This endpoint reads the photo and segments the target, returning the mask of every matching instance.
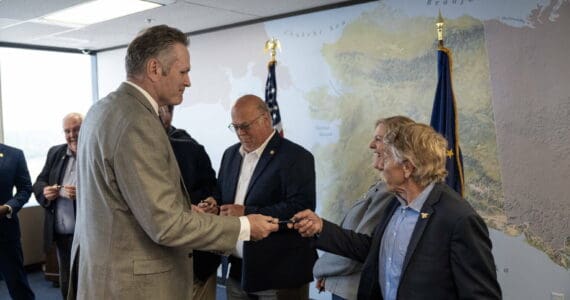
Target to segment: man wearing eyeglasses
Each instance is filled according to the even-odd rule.
[[[217,197],[222,203],[220,210],[220,215],[238,216],[259,213],[283,220],[289,220],[298,209],[315,207],[315,182],[314,159],[311,153],[300,146],[282,137],[273,129],[269,110],[264,101],[255,95],[245,95],[237,100],[231,111],[232,123],[228,126],[237,136],[240,142],[228,148],[223,156],[218,177],[218,186],[221,194]],[[308,299],[308,283],[313,280],[312,267],[317,256],[315,250],[311,248],[310,240],[302,238],[296,233],[280,225],[280,230],[263,241],[238,243],[234,252],[229,259],[231,267],[227,285],[227,299]]]

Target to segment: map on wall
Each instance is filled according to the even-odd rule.
[[[397,114],[407,115],[421,122],[429,122],[435,89],[436,71],[434,16],[435,6],[446,8],[451,15],[446,22],[445,44],[452,50],[454,63],[453,77],[460,122],[460,138],[464,156],[467,199],[483,217],[490,227],[512,236],[524,233],[530,243],[548,255],[555,263],[568,268],[569,245],[556,245],[530,229],[528,225],[509,221],[504,201],[498,157],[493,106],[491,96],[489,61],[485,43],[485,32],[482,18],[498,18],[506,27],[524,30],[536,23],[536,14],[544,13],[546,20],[555,21],[561,1],[543,7],[529,1],[526,7],[517,2],[521,16],[502,16],[469,14],[475,1],[426,1],[422,15],[417,7],[406,7],[402,2],[394,1],[371,6],[352,19],[349,13],[345,20],[323,17],[324,21],[318,27],[300,26],[300,30],[286,29],[278,33],[284,45],[302,51],[307,43],[317,42],[324,31],[339,32],[336,40],[322,43],[319,53],[328,69],[322,76],[330,76],[329,80],[306,89],[302,94],[309,106],[310,116],[314,123],[313,129],[324,142],[314,144],[311,149],[317,158],[320,197],[323,201],[322,214],[338,221],[350,205],[371,184],[375,174],[369,166],[371,159],[367,146],[376,119]],[[336,142],[330,143],[330,136],[336,136]],[[307,74],[299,70],[291,70],[292,73]],[[500,11],[487,9],[486,12],[501,13]],[[562,219],[558,224],[562,225],[567,222]]]
[[[497,75],[510,64],[518,64],[524,55],[512,56],[514,45],[502,41],[505,37],[520,36],[536,48],[538,35],[547,36],[540,29],[547,25],[562,32],[557,38],[570,46],[570,3],[566,0],[514,0],[498,2],[490,0],[446,0],[404,1],[393,0],[375,2],[273,21],[192,37],[192,87],[187,93],[185,102],[176,111],[174,121],[176,126],[187,129],[205,146],[216,169],[226,147],[236,142],[236,137],[225,127],[230,121],[230,108],[234,100],[247,92],[263,96],[268,56],[261,51],[266,40],[273,36],[281,41],[282,51],[277,54],[278,101],[286,137],[308,148],[316,158],[318,212],[328,219],[339,221],[351,204],[379,178],[371,166],[372,156],[368,146],[377,119],[398,114],[407,115],[419,122],[429,123],[435,90],[437,73],[435,19],[440,8],[446,23],[445,44],[452,51],[453,63],[452,75],[459,116],[460,142],[464,157],[467,201],[482,215],[491,230],[499,276],[506,298],[519,299],[547,298],[551,290],[570,293],[570,275],[568,262],[570,255],[569,204],[540,203],[541,197],[518,197],[513,195],[539,195],[538,190],[548,191],[545,180],[538,178],[532,192],[518,192],[525,189],[524,184],[511,185],[513,178],[524,180],[515,165],[527,162],[524,154],[511,155],[511,146],[499,135],[510,129],[505,114],[524,123],[524,117],[501,109],[518,101],[507,84],[497,87]],[[567,86],[557,90],[553,97],[562,105],[552,104],[561,120],[549,122],[563,129],[545,133],[558,135],[570,126],[564,117],[569,115]],[[533,88],[527,82],[541,82],[550,87],[552,78],[521,73],[507,75],[521,81],[518,93],[529,93]],[[554,148],[552,157],[562,157],[562,175],[568,175],[567,138],[562,137],[562,146]],[[554,60],[569,61],[562,51],[551,54]],[[515,286],[521,282],[530,282],[523,290]],[[555,84],[560,85],[560,78],[554,78]],[[541,65],[536,69],[551,70]],[[543,137],[539,127],[535,133]],[[497,96],[501,88],[507,91]],[[555,44],[548,47],[559,49]]]

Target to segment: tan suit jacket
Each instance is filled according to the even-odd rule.
[[[131,299],[135,300],[152,299],[192,299],[192,268],[191,249],[228,251],[235,246],[240,226],[238,218],[216,216],[191,212],[189,198],[182,185],[180,172],[168,139],[157,115],[148,101],[136,88],[124,83],[117,90],[93,105],[83,122],[79,138],[78,155],[78,193],[76,233],[72,253],[74,259],[79,250],[77,299]]]

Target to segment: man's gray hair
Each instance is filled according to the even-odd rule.
[[[64,122],[69,119],[73,118],[77,118],[81,123],[83,120],[83,115],[80,113],[75,112],[71,112],[71,113],[66,114],[63,119],[63,123]]]
[[[146,63],[150,58],[156,58],[164,65],[163,70],[163,74],[168,73],[173,61],[170,54],[173,45],[178,43],[187,46],[190,44],[187,36],[179,30],[165,25],[157,25],[149,28],[143,31],[129,44],[125,60],[125,65],[127,77],[131,77],[142,74],[144,71]]]

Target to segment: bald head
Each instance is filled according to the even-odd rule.
[[[232,109],[232,115],[234,111],[235,110],[254,109],[258,110],[259,113],[264,113],[264,112],[269,114],[269,110],[265,102],[259,97],[255,95],[247,94],[237,99]]]
[[[245,95],[237,99],[231,111],[232,123],[236,129],[236,133],[245,151],[250,152],[255,150],[261,146],[264,142],[273,132],[272,123],[267,106],[263,100],[257,96],[253,95]]]
[[[79,122],[80,123],[82,123],[83,118],[82,114],[76,112],[72,112],[64,116],[63,121],[64,123],[69,120],[73,119]]]

